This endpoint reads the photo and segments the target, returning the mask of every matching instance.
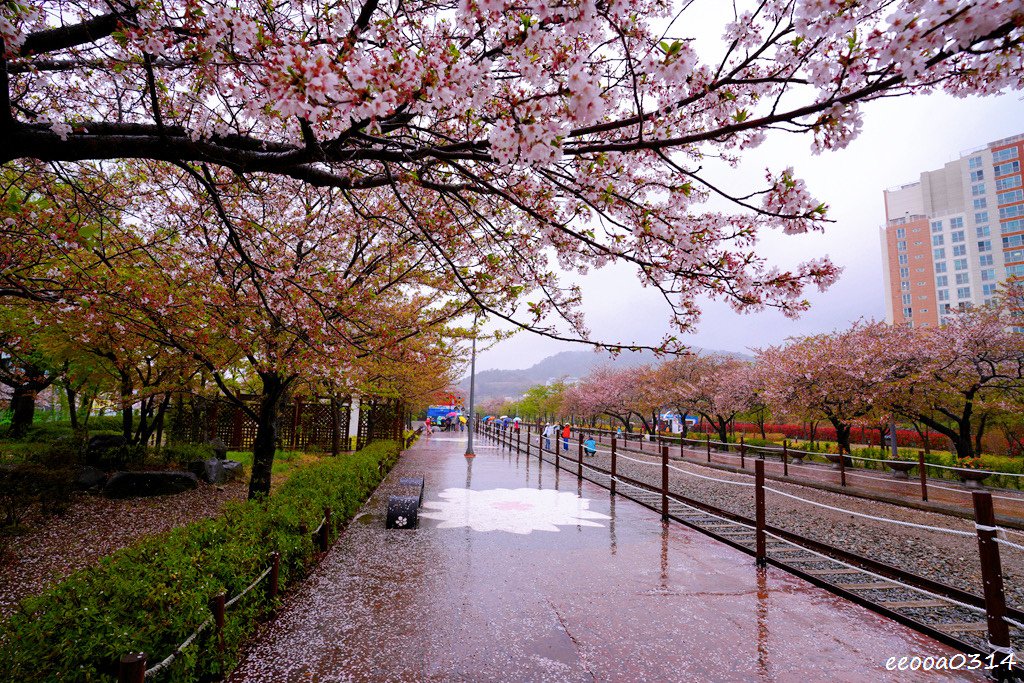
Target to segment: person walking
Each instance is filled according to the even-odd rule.
[[[551,450],[551,439],[555,432],[555,426],[550,423],[545,426],[543,431],[544,441],[544,446],[545,450]]]
[[[571,428],[570,424],[566,423],[562,430],[563,446],[563,450],[567,452],[569,449],[569,441],[571,434]]]
[[[431,418],[427,417],[424,424],[425,428],[425,434],[429,436],[432,433],[431,428]]]

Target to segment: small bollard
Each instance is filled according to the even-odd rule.
[[[999,549],[996,540],[996,523],[990,492],[974,491],[972,496],[975,515],[987,626],[988,644],[998,659],[1003,660],[1006,654],[1012,653],[1008,625],[1006,621],[1006,605]],[[997,668],[996,680],[1005,680],[1006,668],[1005,664]]]
[[[710,463],[712,462],[711,454],[710,437],[710,433],[706,437],[706,444],[707,462]]]
[[[145,679],[146,665],[147,657],[145,653],[131,653],[122,656],[119,664],[118,675],[118,683],[143,683]]]
[[[318,537],[319,545],[321,552],[327,552],[329,545],[330,510],[329,508],[325,508],[325,515],[324,522],[320,527]]]
[[[418,496],[391,495],[388,500],[386,523],[386,529],[412,529],[418,527]]]
[[[782,458],[784,473],[783,471],[784,476],[788,477],[788,441],[784,439],[783,443]]]
[[[745,456],[746,452],[744,438],[742,434],[740,437],[740,449],[741,469],[745,469]]]

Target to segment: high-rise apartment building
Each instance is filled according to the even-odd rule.
[[[917,326],[933,326],[943,321],[943,315],[962,307],[989,303],[1000,282],[1010,277],[1024,277],[1024,187],[1022,183],[1021,163],[1024,159],[1024,138],[1024,134],[993,142],[984,147],[965,153],[939,169],[922,173],[919,181],[885,191],[886,224],[881,230],[887,310],[887,319],[890,323]]]

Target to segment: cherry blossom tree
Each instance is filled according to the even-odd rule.
[[[357,203],[368,195],[411,230],[455,282],[491,317],[556,338],[588,338],[578,291],[555,276],[555,265],[582,273],[617,261],[635,267],[643,284],[663,292],[677,329],[687,331],[699,317],[695,294],[724,297],[740,311],[775,307],[792,316],[808,307],[802,290],[832,284],[838,271],[827,259],[813,259],[787,271],[768,264],[755,247],[760,232],[774,228],[793,234],[824,228],[828,209],[788,167],[766,170],[764,182],[752,187],[739,178],[728,187],[711,181],[705,168],[716,158],[734,165],[742,151],[760,144],[769,129],[809,135],[815,151],[842,148],[860,131],[863,104],[870,100],[942,88],[957,95],[988,94],[1020,86],[1024,8],[1013,0],[863,0],[857,1],[767,0],[734,7],[719,50],[699,55],[687,20],[698,8],[657,0],[569,3],[551,2],[360,0],[275,3],[217,0],[28,0],[0,6],[0,162],[45,161],[60,167],[86,161],[144,159],[256,179],[272,177],[339,191]],[[500,303],[482,294],[499,270],[515,282]],[[729,202],[726,213],[706,207],[711,197]],[[28,292],[31,282],[15,282],[9,291]],[[142,172],[163,172],[165,166],[149,165]]]
[[[854,424],[865,419],[885,404],[878,399],[893,384],[908,376],[911,360],[909,349],[904,344],[893,345],[892,328],[883,323],[857,322],[848,329],[832,333],[797,338],[782,346],[772,347],[758,351],[756,376],[769,403],[780,411],[807,416],[819,416],[829,421],[835,429],[839,453],[850,453],[850,433]]]
[[[752,382],[750,363],[733,357],[709,355],[691,355],[670,360],[658,369],[659,391],[663,403],[674,407],[681,413],[693,411],[709,422],[717,432],[721,441],[727,441],[729,425],[736,415],[750,408],[754,399],[755,388]]]
[[[949,438],[959,458],[968,459],[980,454],[983,434],[994,418],[1004,411],[1019,412],[1024,405],[1024,336],[1012,329],[1016,296],[1012,293],[997,305],[975,308],[953,315],[947,324],[934,328],[892,328],[885,348],[891,355],[906,356],[909,350],[911,364],[900,382],[893,383],[881,397],[900,416],[920,423]]]

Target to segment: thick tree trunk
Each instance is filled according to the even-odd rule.
[[[277,432],[277,417],[288,383],[276,373],[260,373],[263,385],[257,416],[257,427],[253,447],[253,462],[248,497],[251,499],[270,494],[272,468],[276,450]]]
[[[130,379],[126,373],[121,373],[121,378],[120,395],[122,406],[122,433],[126,441],[131,442],[133,435],[133,405],[131,401],[131,384]]]
[[[65,380],[64,385],[65,392],[68,408],[70,424],[73,431],[77,431],[79,426],[76,402],[76,392],[69,381]]]
[[[35,406],[37,391],[29,385],[27,384],[14,387],[10,405],[12,413],[11,422],[8,434],[14,438],[24,437],[34,420]]]

